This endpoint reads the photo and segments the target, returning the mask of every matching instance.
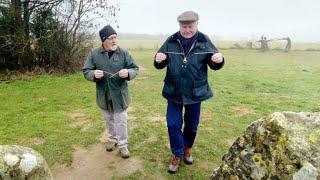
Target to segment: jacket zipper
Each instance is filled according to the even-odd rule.
[[[205,52],[193,53],[196,54],[215,54],[215,52],[213,51],[211,52]]]
[[[188,56],[192,49],[193,49],[196,42],[196,39],[192,44],[192,45],[187,54],[185,56],[185,53],[183,53],[184,57],[183,62],[185,64],[188,62],[187,59]],[[179,42],[179,43],[183,51],[183,47],[179,39],[176,40]]]
[[[166,52],[164,53],[171,54],[177,54],[180,55],[185,53],[172,52]]]

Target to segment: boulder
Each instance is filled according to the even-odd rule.
[[[53,179],[51,172],[44,158],[39,153],[34,150],[30,148],[21,146],[13,145],[0,145],[0,180],[49,180]]]
[[[260,119],[252,123],[245,131],[242,136],[238,137],[229,150],[222,158],[222,163],[218,168],[214,170],[210,178],[216,180],[233,179],[276,179],[284,179],[303,180],[301,179],[315,180],[320,179],[320,112],[314,113],[309,113],[277,112]]]

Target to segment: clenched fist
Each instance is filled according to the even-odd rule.
[[[99,79],[103,77],[104,75],[103,71],[99,70],[95,70],[94,73],[95,78]]]
[[[165,54],[160,52],[161,53],[157,53],[155,59],[156,62],[159,63],[160,63],[166,59],[167,57]]]
[[[128,76],[128,70],[127,69],[123,69],[119,71],[119,76],[122,78],[127,78]]]
[[[211,61],[215,63],[222,63],[223,59],[223,57],[221,53],[216,53],[211,57]]]

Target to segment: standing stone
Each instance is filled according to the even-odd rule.
[[[246,129],[243,135],[236,140],[222,159],[222,164],[218,168],[214,170],[211,179],[217,180],[232,179],[252,179],[256,180],[263,179],[272,179],[315,180],[320,179],[320,112],[314,113],[277,112],[254,122]]]
[[[0,180],[52,180],[53,178],[50,170],[45,160],[39,153],[34,150],[30,148],[14,145],[0,145]]]

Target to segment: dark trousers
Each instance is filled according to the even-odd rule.
[[[193,104],[185,105],[179,104],[173,103],[175,102],[168,101],[167,109],[167,113],[166,117],[169,136],[170,140],[170,144],[171,150],[174,155],[179,157],[183,157],[184,152],[183,151],[183,146],[190,148],[193,146],[194,142],[197,132],[199,122],[200,114],[201,102]],[[183,106],[185,108],[184,119],[183,116]],[[182,131],[183,120],[184,122],[184,127]]]

